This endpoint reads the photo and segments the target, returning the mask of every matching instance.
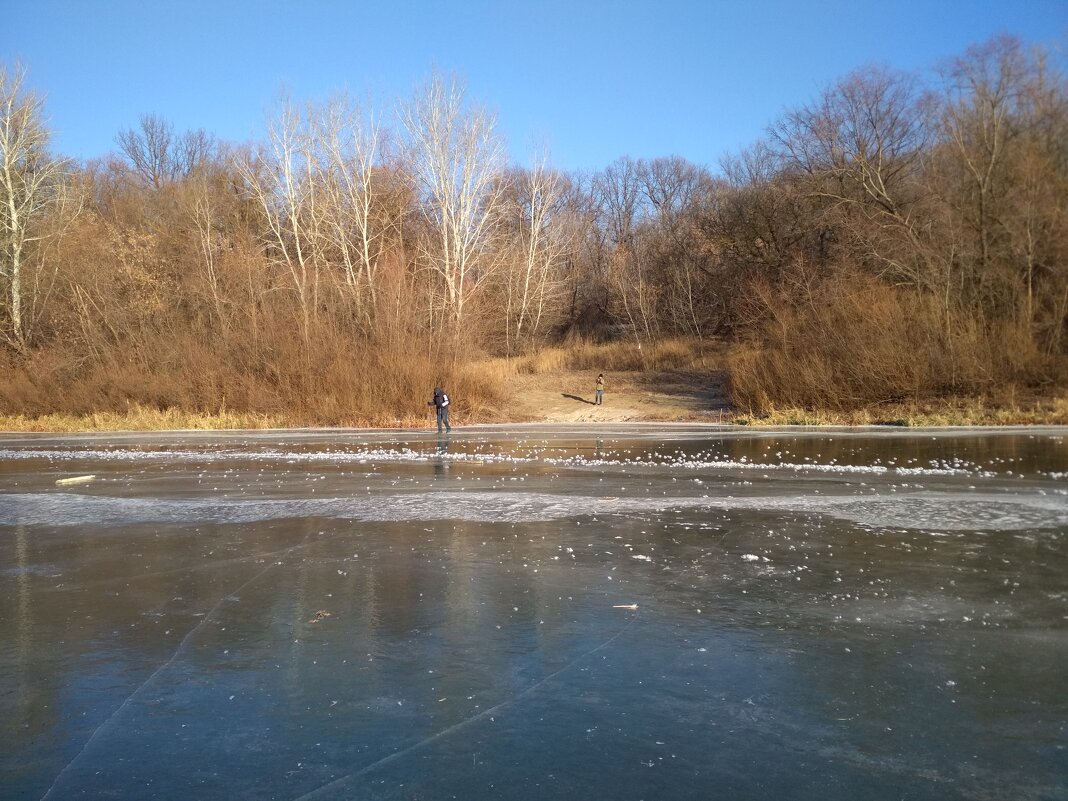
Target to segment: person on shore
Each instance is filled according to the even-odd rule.
[[[604,381],[603,374],[598,374],[595,386],[595,405],[602,405],[602,401],[604,388]]]
[[[448,396],[441,387],[434,387],[433,398],[428,404],[434,406],[436,411],[437,430],[440,435],[444,427],[445,432],[451,431],[448,416],[448,410],[450,403]]]

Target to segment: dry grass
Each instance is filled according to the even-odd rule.
[[[315,426],[421,428],[432,426],[432,412],[426,404],[433,386],[443,385],[454,399],[453,423],[464,424],[535,419],[545,411],[515,403],[515,391],[533,392],[551,386],[550,400],[564,394],[593,398],[592,377],[603,371],[608,377],[607,398],[641,398],[631,419],[736,423],[746,425],[888,425],[915,426],[1068,424],[1068,393],[1026,391],[1027,384],[1004,383],[999,390],[971,395],[904,395],[890,400],[843,394],[860,373],[838,374],[824,351],[806,355],[803,350],[742,345],[727,352],[721,343],[672,339],[639,348],[633,343],[592,344],[585,342],[546,349],[517,358],[483,358],[469,345],[429,352],[424,338],[398,330],[372,340],[357,340],[334,329],[321,330],[313,356],[303,351],[297,338],[281,334],[251,346],[247,341],[162,339],[120,361],[79,362],[54,352],[31,363],[0,365],[13,378],[0,388],[0,430],[35,432],[140,430],[247,429]],[[730,365],[733,412],[709,411],[711,398],[685,399],[726,363]],[[863,332],[854,337],[858,347],[875,347]],[[835,349],[851,338],[833,336]]]
[[[757,413],[736,413],[733,418],[734,423],[757,426],[886,425],[909,427],[977,426],[1068,425],[1068,394],[1041,400],[1036,399],[1026,404],[999,404],[983,398],[955,398],[867,407],[844,411],[810,410],[795,408],[769,408]]]
[[[673,370],[704,370],[714,368],[722,356],[723,348],[720,343],[690,339],[666,339],[660,342],[641,344],[628,341],[602,344],[581,341],[565,346],[544,348],[534,353],[511,360],[512,368],[518,374],[539,375],[581,370],[604,372],[643,372]]]
[[[428,404],[434,386],[445,386],[454,399],[453,416],[459,422],[499,418],[504,382],[496,375],[464,363],[457,355],[471,350],[460,342],[430,340],[418,331],[401,327],[360,334],[351,331],[345,320],[326,321],[312,333],[309,345],[285,318],[260,322],[254,337],[247,330],[223,335],[157,332],[128,343],[123,350],[100,351],[53,348],[21,363],[0,364],[7,380],[0,383],[0,420],[6,428],[28,431],[200,428],[253,428],[286,426],[419,427],[430,424]]]
[[[134,405],[126,412],[99,412],[83,415],[55,413],[32,417],[21,415],[0,415],[0,431],[69,433],[87,431],[130,431],[260,429],[284,427],[289,421],[279,417],[246,413],[224,412],[217,414],[197,414],[178,409],[164,409],[148,408]]]

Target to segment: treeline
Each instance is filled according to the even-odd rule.
[[[1068,98],[1064,77],[1043,53],[1002,37],[970,50],[927,80],[874,67],[855,72],[772,124],[765,139],[724,161],[716,173],[677,157],[617,161],[595,174],[564,174],[538,158],[529,169],[510,166],[492,114],[468,102],[461,82],[439,75],[399,105],[389,121],[346,97],[322,104],[281,100],[259,144],[228,144],[203,131],[178,132],[160,116],[148,115],[116,136],[116,152],[80,165],[50,153],[44,106],[17,67],[0,71],[0,369],[0,412],[120,410],[130,403],[214,412],[222,409],[288,413],[306,422],[390,422],[440,380],[469,402],[491,401],[499,386],[469,367],[478,355],[514,355],[573,338],[648,342],[672,335],[733,341],[729,367],[733,401],[746,408],[780,405],[838,408],[951,394],[981,394],[1008,384],[1035,387],[1063,383],[1068,345]]]

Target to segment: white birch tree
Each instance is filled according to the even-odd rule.
[[[51,156],[48,151],[50,133],[43,121],[43,100],[25,88],[26,70],[20,66],[10,69],[0,64],[0,293],[0,335],[5,343],[20,351],[24,350],[30,337],[34,308],[40,297],[35,293],[42,285],[38,276],[28,282],[29,248],[45,235],[39,224],[62,199],[60,184],[64,169],[64,162]]]
[[[383,224],[376,218],[373,195],[378,164],[381,131],[377,120],[343,98],[329,105],[317,116],[315,128],[323,158],[323,183],[328,202],[324,212],[326,233],[341,262],[344,285],[361,309],[366,305],[375,306],[377,290],[377,272],[386,244],[387,224]]]
[[[400,112],[409,139],[413,177],[418,188],[422,191],[423,209],[435,233],[436,241],[424,254],[432,268],[445,283],[447,314],[457,328],[463,323],[468,300],[491,274],[495,265],[490,258],[491,235],[500,210],[503,185],[499,178],[503,168],[504,146],[495,129],[495,116],[484,109],[470,108],[465,102],[465,87],[460,81],[435,75]]]
[[[282,102],[278,118],[268,123],[268,144],[256,161],[246,160],[238,165],[250,192],[263,213],[266,227],[263,237],[272,261],[282,267],[296,293],[302,317],[302,333],[307,343],[312,321],[316,313],[321,269],[321,203],[314,137],[304,114],[287,101]]]
[[[512,264],[508,282],[506,318],[509,348],[513,337],[517,345],[525,335],[535,338],[548,310],[564,291],[565,283],[562,274],[562,264],[572,245],[576,233],[562,208],[568,186],[565,177],[551,168],[544,159],[539,159],[532,168],[519,176],[516,200],[520,252]]]

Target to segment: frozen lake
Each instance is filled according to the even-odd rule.
[[[0,798],[266,799],[1067,799],[1068,788],[1068,430],[1055,428],[999,431],[733,430],[682,426],[599,425],[456,428],[446,440],[426,432],[299,432],[74,436],[0,435]],[[68,486],[56,481],[88,475],[96,479]]]

